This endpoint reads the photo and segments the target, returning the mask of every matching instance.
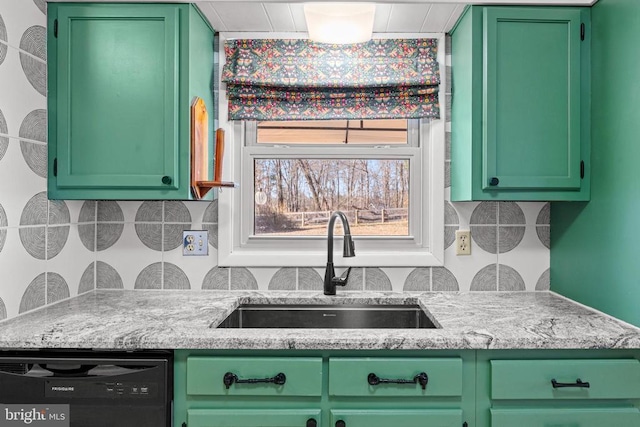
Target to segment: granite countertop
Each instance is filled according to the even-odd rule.
[[[257,292],[99,290],[63,301],[0,323],[0,348],[177,349],[498,349],[640,349],[640,329],[624,323],[550,292],[444,293],[339,292],[337,296],[327,297],[318,292]],[[338,304],[343,303],[363,304],[372,302],[384,304],[418,303],[439,328],[433,329],[215,329],[240,303]]]

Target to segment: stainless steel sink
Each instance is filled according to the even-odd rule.
[[[270,304],[262,305],[247,304],[240,306],[229,315],[217,328],[353,328],[357,329],[368,328],[396,328],[405,329],[428,328],[437,328],[418,305],[274,305]]]

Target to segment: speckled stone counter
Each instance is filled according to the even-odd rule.
[[[397,349],[640,349],[640,329],[636,328],[549,292],[477,293],[396,293],[344,292],[330,298],[316,292],[286,292],[146,291],[112,290],[91,292],[0,323],[0,348],[73,348],[118,349],[346,349],[354,350]],[[431,329],[215,329],[239,304],[251,303],[332,304],[363,304],[372,302],[383,304],[418,303],[439,328]]]

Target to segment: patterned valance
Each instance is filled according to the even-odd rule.
[[[221,79],[226,83],[229,102],[229,118],[233,120],[294,120],[406,118],[439,117],[438,88],[440,81],[437,59],[437,39],[376,39],[361,44],[339,45],[314,43],[308,40],[269,39],[245,40],[228,40],[225,45],[226,60]]]

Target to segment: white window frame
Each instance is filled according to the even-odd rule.
[[[421,119],[419,129],[409,126],[408,133],[419,132],[420,146],[339,146],[341,155],[377,159],[410,158],[410,205],[409,228],[410,236],[354,236],[356,257],[343,258],[341,248],[342,239],[338,235],[334,240],[334,262],[336,266],[373,267],[399,267],[442,266],[444,262],[444,196],[445,130],[444,115],[446,99],[444,95],[445,79],[445,35],[428,33],[412,34],[396,34],[387,33],[373,35],[377,38],[439,38],[438,59],[441,72],[440,109],[442,113],[440,119]],[[273,267],[325,267],[327,255],[327,236],[253,236],[254,194],[253,158],[299,157],[302,150],[311,158],[333,158],[337,156],[317,147],[301,147],[246,144],[247,131],[244,122],[228,120],[226,85],[222,82],[219,95],[219,122],[226,135],[223,169],[224,180],[238,182],[240,188],[220,190],[218,196],[218,266]],[[220,71],[224,61],[224,41],[228,39],[247,38],[306,38],[306,34],[296,33],[220,33]]]

